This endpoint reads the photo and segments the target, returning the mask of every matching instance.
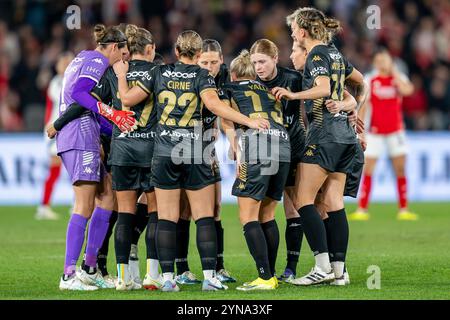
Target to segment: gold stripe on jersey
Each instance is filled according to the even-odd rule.
[[[96,99],[99,101],[102,101],[100,97],[94,92],[91,92],[91,95]]]
[[[207,89],[203,89],[200,93],[200,97],[203,93],[210,91],[215,91],[217,94],[217,89],[215,88],[205,88]]]
[[[313,99],[313,108],[312,113],[313,111],[313,117],[315,125],[320,128],[323,126],[323,108],[324,98]]]
[[[147,93],[150,94],[152,93],[138,80],[137,82],[136,80],[136,85],[138,86]]]

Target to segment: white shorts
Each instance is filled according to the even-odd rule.
[[[365,152],[365,157],[370,158],[378,158],[382,155],[386,148],[390,158],[399,156],[407,154],[407,148],[405,132],[403,130],[388,134],[379,134],[367,133],[367,148]]]

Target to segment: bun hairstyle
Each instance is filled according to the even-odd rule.
[[[248,79],[255,80],[257,75],[253,64],[251,61],[250,56],[250,52],[247,50],[242,50],[238,56],[231,62],[230,67],[230,72],[235,74],[236,77],[242,79]]]
[[[146,46],[150,44],[150,45],[154,44],[154,39],[151,33],[147,29],[137,27],[137,26],[132,24],[128,24],[125,30],[125,34],[127,39],[129,50],[131,54],[145,54],[145,50]]]
[[[222,49],[218,41],[213,39],[205,39],[204,41],[203,39],[202,52],[218,52],[221,58],[223,56],[222,51]]]
[[[184,56],[191,59],[202,50],[203,44],[202,39],[198,33],[192,30],[187,30],[178,35],[175,45],[175,49],[177,50],[180,57]]]
[[[250,50],[250,54],[261,53],[273,58],[277,57],[279,52],[277,47],[275,43],[267,39],[258,39],[252,46]]]
[[[127,44],[127,40],[123,32],[116,26],[106,28],[104,24],[97,24],[94,28],[94,38],[97,45],[104,47],[112,43],[118,43],[119,48],[123,48]]]
[[[301,28],[305,29],[307,31],[311,38],[322,41],[326,43],[331,42],[333,36],[341,30],[340,22],[334,18],[330,18],[326,17],[324,13],[317,9],[309,7],[304,7],[296,10],[293,14],[289,15],[286,19],[287,25],[291,27],[294,22]]]

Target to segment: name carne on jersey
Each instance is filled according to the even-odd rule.
[[[173,157],[172,152],[176,146],[177,150],[187,150],[184,154],[191,158],[193,154],[192,150],[202,149],[201,145],[195,149],[194,146],[197,142],[202,143],[201,135],[203,130],[202,121],[202,111],[203,103],[201,100],[201,94],[208,90],[217,90],[214,79],[209,75],[207,70],[201,68],[197,65],[185,64],[181,62],[175,62],[177,63],[159,66],[153,69],[150,74],[150,78],[141,78],[137,83],[144,91],[155,96],[155,103],[157,114],[157,124],[155,144],[155,151],[159,156],[168,157]]]

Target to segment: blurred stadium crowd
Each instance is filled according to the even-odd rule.
[[[302,6],[314,6],[339,19],[344,30],[334,42],[359,70],[370,72],[372,54],[378,45],[386,46],[396,59],[398,67],[410,76],[415,86],[415,94],[404,99],[405,126],[411,130],[450,130],[450,0],[440,0],[403,1],[397,0],[364,1],[354,0],[279,1],[265,0],[166,0],[155,1],[135,0],[63,0],[59,1],[33,0],[0,0],[0,132],[25,131],[39,131],[43,129],[46,93],[46,89],[54,73],[54,65],[58,55],[67,50],[77,53],[86,48],[93,48],[92,27],[97,21],[109,25],[124,22],[132,23],[148,28],[155,36],[158,52],[164,55],[166,62],[174,61],[172,46],[178,33],[184,29],[194,29],[204,38],[215,38],[222,44],[226,64],[242,49],[250,47],[254,40],[264,37],[273,40],[280,48],[280,65],[292,67],[289,59],[292,41],[284,19],[294,8]],[[82,26],[80,30],[68,30],[66,26],[66,8],[73,4],[80,5]],[[379,5],[381,15],[381,29],[369,30],[366,24],[368,16],[366,9],[371,4]]]

